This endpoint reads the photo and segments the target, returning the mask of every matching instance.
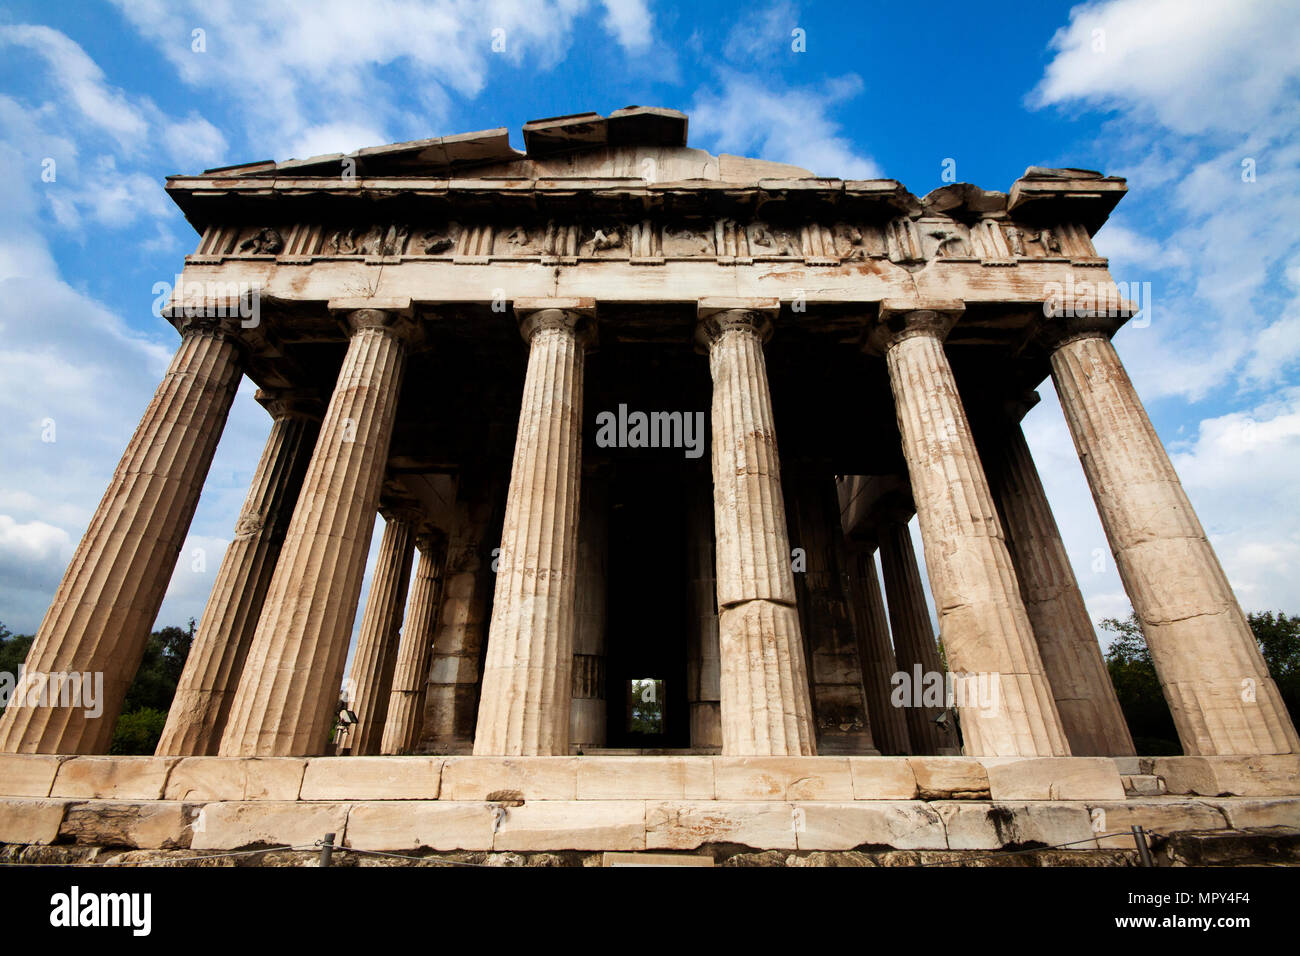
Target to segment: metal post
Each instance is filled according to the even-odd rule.
[[[331,832],[325,835],[321,845],[321,852],[318,867],[330,867],[334,845],[335,833]]]
[[[1145,833],[1142,827],[1134,824],[1131,828],[1141,861],[1143,867],[1154,867],[1154,863],[1150,852]]]

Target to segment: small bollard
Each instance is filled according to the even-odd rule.
[[[321,852],[318,865],[320,867],[329,867],[331,863],[334,841],[336,834],[332,832],[326,834],[321,844]]]
[[[1142,827],[1134,824],[1131,828],[1141,861],[1143,867],[1154,867],[1154,863],[1150,852],[1145,833]]]

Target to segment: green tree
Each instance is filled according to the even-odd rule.
[[[1247,618],[1272,677],[1277,686],[1293,722],[1300,726],[1300,615],[1288,615],[1280,611],[1250,612]]]
[[[0,622],[0,673],[13,675],[15,678],[22,667],[34,639],[33,635],[15,635],[4,625]],[[8,705],[9,700],[5,699],[4,706]]]
[[[1139,755],[1181,755],[1182,751],[1172,717],[1165,699],[1147,646],[1135,613],[1125,619],[1108,618],[1101,621],[1101,628],[1116,635],[1106,654],[1107,666],[1122,710]]]
[[[161,628],[150,636],[137,673],[127,691],[122,710],[114,729],[110,754],[153,754],[164,727],[168,711],[192,644],[196,621],[190,619],[187,629],[173,626]]]

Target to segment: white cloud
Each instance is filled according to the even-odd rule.
[[[861,179],[877,178],[882,174],[874,161],[857,153],[830,115],[835,105],[859,94],[864,86],[859,76],[851,74],[828,81],[820,88],[778,88],[768,79],[727,70],[721,74],[721,89],[704,88],[698,91],[690,111],[692,130],[699,141],[710,145],[715,151],[749,155],[803,167],[820,176]]]
[[[497,63],[547,70],[564,58],[574,37],[575,21],[591,7],[589,0],[436,0],[387,0],[378,8],[360,7],[352,0],[275,0],[237,7],[197,0],[115,0],[123,16],[161,51],[186,84],[231,100],[250,140],[278,160],[340,150],[341,146],[367,146],[434,135],[445,118],[452,93],[469,99],[479,94]],[[643,52],[650,43],[654,26],[647,6],[637,0],[606,0],[602,26],[626,51]],[[424,109],[417,115],[398,106],[403,94],[414,96]],[[204,29],[205,51],[192,50],[191,31]],[[352,141],[363,131],[368,142]]]
[[[792,31],[799,26],[799,13],[796,5],[785,0],[777,0],[761,10],[746,10],[743,15],[738,16],[724,44],[723,53],[726,59],[743,68],[751,65],[757,61],[769,62],[784,54],[792,52]]]

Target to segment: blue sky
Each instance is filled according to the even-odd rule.
[[[161,190],[164,175],[265,158],[283,159],[505,125],[516,147],[527,119],[637,104],[673,107],[689,113],[691,146],[797,164],[824,176],[897,178],[919,196],[940,184],[945,159],[956,160],[957,179],[1003,190],[1029,165],[1082,166],[1129,177],[1131,192],[1096,240],[1118,280],[1151,284],[1150,322],[1123,330],[1115,340],[1246,609],[1300,609],[1300,232],[1300,4],[1249,0],[1108,0],[1084,4],[667,3],[639,0],[495,3],[215,2],[11,2],[0,3],[0,165],[6,192],[0,215],[0,491],[0,620],[17,632],[32,633],[177,342],[174,331],[151,313],[154,283],[171,279],[197,238]],[[159,620],[168,624],[199,616],[270,423],[246,384],[238,398]],[[1128,608],[1050,383],[1025,425],[1093,616],[1126,615]],[[804,31],[805,51],[792,50],[794,30]]]

